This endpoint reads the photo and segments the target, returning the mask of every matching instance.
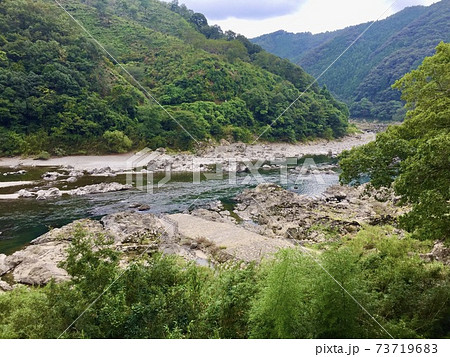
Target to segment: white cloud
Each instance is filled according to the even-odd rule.
[[[187,7],[197,12],[204,13],[208,19],[210,24],[218,24],[224,30],[231,30],[249,37],[254,37],[279,30],[283,30],[291,32],[309,32],[316,33],[335,30],[362,23],[373,21],[379,18],[385,18],[408,6],[419,5],[430,5],[438,0],[308,0],[179,0],[180,4],[185,3]]]
[[[329,31],[374,20],[389,8],[384,2],[384,0],[338,0],[309,0],[297,11],[287,15],[260,21],[233,18],[222,21],[212,21],[212,23],[216,23],[225,30],[231,29],[236,32],[241,33],[248,37],[255,37],[259,35],[276,31],[280,29],[291,32],[311,32],[316,33]]]
[[[307,2],[309,0],[223,0],[219,1],[209,0],[180,0],[180,3],[184,3],[189,8],[197,12],[204,13],[210,20],[224,20],[228,18],[255,19],[266,19],[280,16],[292,13],[299,9],[303,3]]]
[[[406,7],[418,5],[426,5],[430,3],[430,1],[424,0],[399,0],[392,6],[392,10],[396,12],[401,10],[405,8]]]

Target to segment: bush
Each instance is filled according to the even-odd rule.
[[[108,150],[113,153],[125,153],[129,151],[133,146],[133,142],[121,131],[116,130],[114,131],[107,131],[103,134],[103,138],[106,144]]]
[[[0,128],[0,156],[12,156],[21,154],[24,143],[23,137],[15,132],[6,130],[7,129]]]
[[[35,159],[36,160],[49,160],[51,157],[50,153],[49,153],[46,151],[42,151],[38,153]]]
[[[397,338],[448,338],[450,329],[450,269],[439,262],[426,263],[418,254],[429,251],[431,244],[395,235],[392,227],[366,227],[350,240],[344,240],[322,253],[310,251],[310,255],[295,249],[281,251],[273,258],[258,265],[227,264],[211,269],[184,262],[176,257],[157,254],[140,258],[125,271],[120,266],[123,257],[114,248],[108,237],[89,233],[78,227],[73,233],[67,260],[62,266],[72,276],[72,280],[61,284],[50,284],[43,288],[18,288],[0,295],[0,338],[55,338],[76,320],[64,337],[69,338],[346,338],[388,338],[388,333]],[[383,328],[378,325],[367,312],[374,316]]]

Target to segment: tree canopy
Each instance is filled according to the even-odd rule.
[[[334,95],[349,104],[352,117],[357,118],[401,121],[405,115],[399,92],[390,86],[401,77],[418,66],[426,56],[431,56],[435,48],[440,41],[450,42],[450,33],[447,29],[450,25],[450,2],[440,1],[428,7],[420,6],[409,7],[387,18],[371,24],[366,23],[335,31],[317,34],[305,33],[294,34],[280,31],[253,39],[254,43],[275,54],[287,58],[300,65],[316,77],[345,50],[370,25],[370,29],[326,72],[319,82],[326,85]]]
[[[393,233],[393,227],[371,227],[363,230],[355,237],[340,243],[319,254],[315,251],[312,256],[295,249],[285,250],[258,265],[254,263],[231,262],[213,267],[201,267],[169,255],[147,254],[131,262],[127,270],[122,267],[121,256],[113,247],[108,237],[87,232],[80,228],[73,234],[67,260],[62,266],[73,276],[71,281],[39,287],[17,287],[11,291],[0,294],[0,338],[56,338],[64,332],[62,338],[293,338],[388,338],[387,331],[396,338],[448,338],[450,309],[450,268],[438,262],[426,262],[418,256],[427,249],[427,243],[417,241],[407,236],[401,239]],[[328,275],[317,263],[335,277],[377,320],[386,330],[381,329],[363,309],[339,286]]]
[[[450,44],[440,43],[434,56],[426,58],[419,68],[407,74],[400,80],[395,83],[394,87],[402,91],[402,97],[407,103],[408,112],[405,121],[402,125],[389,127],[386,132],[378,135],[376,141],[345,153],[341,157],[340,163],[343,170],[340,181],[347,183],[363,180],[367,174],[374,186],[392,186],[402,198],[402,202],[412,205],[412,210],[403,216],[402,224],[422,239],[450,239],[450,70]]]
[[[121,151],[144,147],[171,147],[177,149],[190,149],[194,143],[172,119],[176,118],[199,141],[225,138],[248,140],[258,136],[295,99],[313,82],[313,78],[296,65],[265,52],[242,36],[210,27],[203,15],[192,12],[174,2],[170,4],[152,0],[144,1],[68,0],[63,4],[144,88],[139,86],[110,58],[51,0],[4,0],[0,5],[0,155],[34,154],[46,150],[53,154]],[[346,132],[348,115],[347,107],[333,99],[329,93],[314,85],[294,108],[286,113],[264,136],[265,140],[294,141],[312,137],[342,136]],[[166,108],[167,112],[159,107],[146,91]]]

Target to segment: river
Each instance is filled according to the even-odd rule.
[[[72,196],[64,196],[58,199],[40,201],[33,199],[0,200],[0,254],[10,254],[20,249],[32,240],[45,233],[50,229],[60,227],[78,219],[86,218],[99,219],[108,214],[128,210],[132,204],[145,204],[151,206],[148,212],[156,214],[176,213],[201,207],[212,201],[221,200],[229,210],[233,210],[233,198],[240,192],[247,188],[255,187],[258,183],[265,182],[276,183],[290,190],[303,194],[314,196],[323,193],[327,187],[338,183],[338,172],[320,175],[320,180],[314,175],[302,175],[300,181],[298,172],[290,171],[286,185],[279,171],[275,170],[266,171],[260,170],[261,177],[257,178],[253,175],[244,173],[237,174],[235,181],[228,176],[224,176],[214,180],[203,178],[199,184],[194,184],[192,173],[181,173],[172,175],[171,180],[160,188],[154,188],[152,193],[136,189],[125,191],[76,197]],[[24,175],[12,176],[2,175],[11,169],[0,168],[0,182],[17,180],[26,181],[39,180],[35,186],[49,185],[39,179],[44,172],[57,169],[49,167],[30,168],[20,167],[28,172]],[[102,177],[84,176],[72,185],[62,181],[53,182],[51,186],[66,189],[103,182],[114,182],[125,183],[126,178],[123,174],[116,177]],[[317,165],[330,164],[330,159],[323,156],[313,157]],[[21,187],[0,188],[0,194],[14,193]],[[159,181],[161,177],[155,177],[155,182]]]

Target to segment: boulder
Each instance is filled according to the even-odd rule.
[[[1,276],[5,274],[11,270],[14,266],[11,262],[6,259],[8,258],[6,255],[2,254],[0,254],[0,276]]]
[[[18,191],[18,197],[21,198],[33,198],[37,195],[33,192],[31,192],[25,189],[22,189]]]
[[[430,254],[434,260],[441,262],[447,265],[450,265],[450,247],[445,245],[444,242],[440,241],[436,242]]]
[[[148,240],[160,240],[165,234],[166,230],[158,218],[152,214],[144,214],[132,212],[122,212],[103,217],[101,221],[106,232],[113,237],[116,244],[129,243],[137,243],[142,241],[143,239]]]
[[[235,149],[239,152],[243,153],[245,152],[247,147],[246,144],[242,143],[238,143],[236,144],[235,145]]]
[[[193,211],[192,214],[194,216],[200,217],[206,220],[215,222],[215,221],[219,222],[223,221],[223,218],[217,211],[213,210],[209,210],[201,208]]]
[[[223,205],[221,201],[214,201],[208,204],[208,208],[209,210],[219,212],[223,210],[224,209]]]
[[[335,201],[340,202],[346,199],[347,199],[348,194],[349,193],[345,191],[348,191],[346,187],[338,186],[333,186],[329,188],[328,188],[324,194],[325,197],[327,201]]]
[[[86,173],[92,176],[105,177],[109,177],[116,176],[116,175],[112,170],[110,167],[105,167],[98,169],[99,168],[95,168],[89,171]]]
[[[44,180],[49,181],[55,181],[63,174],[61,174],[57,172],[48,172],[46,173],[45,173],[41,176]]]
[[[141,205],[137,208],[139,212],[149,211],[151,207],[149,205],[143,204],[145,205]]]
[[[249,171],[249,169],[246,164],[242,163],[238,164],[237,167],[236,172],[239,173],[248,173]]]
[[[0,281],[0,292],[4,292],[9,291],[13,289],[12,286],[11,286],[7,283],[1,280]]]
[[[68,175],[71,177],[80,177],[84,176],[84,172],[83,171],[73,170],[68,173]]]
[[[14,280],[19,283],[36,286],[45,285],[53,279],[57,282],[61,282],[70,279],[66,271],[58,267],[58,264],[66,258],[66,250],[68,246],[68,242],[49,242],[41,244],[29,246],[23,250],[15,253],[8,258],[8,261],[16,265],[12,272]]]
[[[133,185],[126,184],[126,185],[115,182],[110,183],[103,183],[85,186],[74,189],[67,192],[69,195],[76,196],[81,196],[90,194],[94,194],[123,191],[131,189]]]
[[[27,171],[25,170],[20,170],[18,171],[13,171],[4,173],[3,176],[14,175],[23,175],[27,173]]]
[[[51,188],[47,190],[40,190],[36,192],[36,199],[39,200],[43,200],[61,197],[62,196],[62,192],[57,188]]]

